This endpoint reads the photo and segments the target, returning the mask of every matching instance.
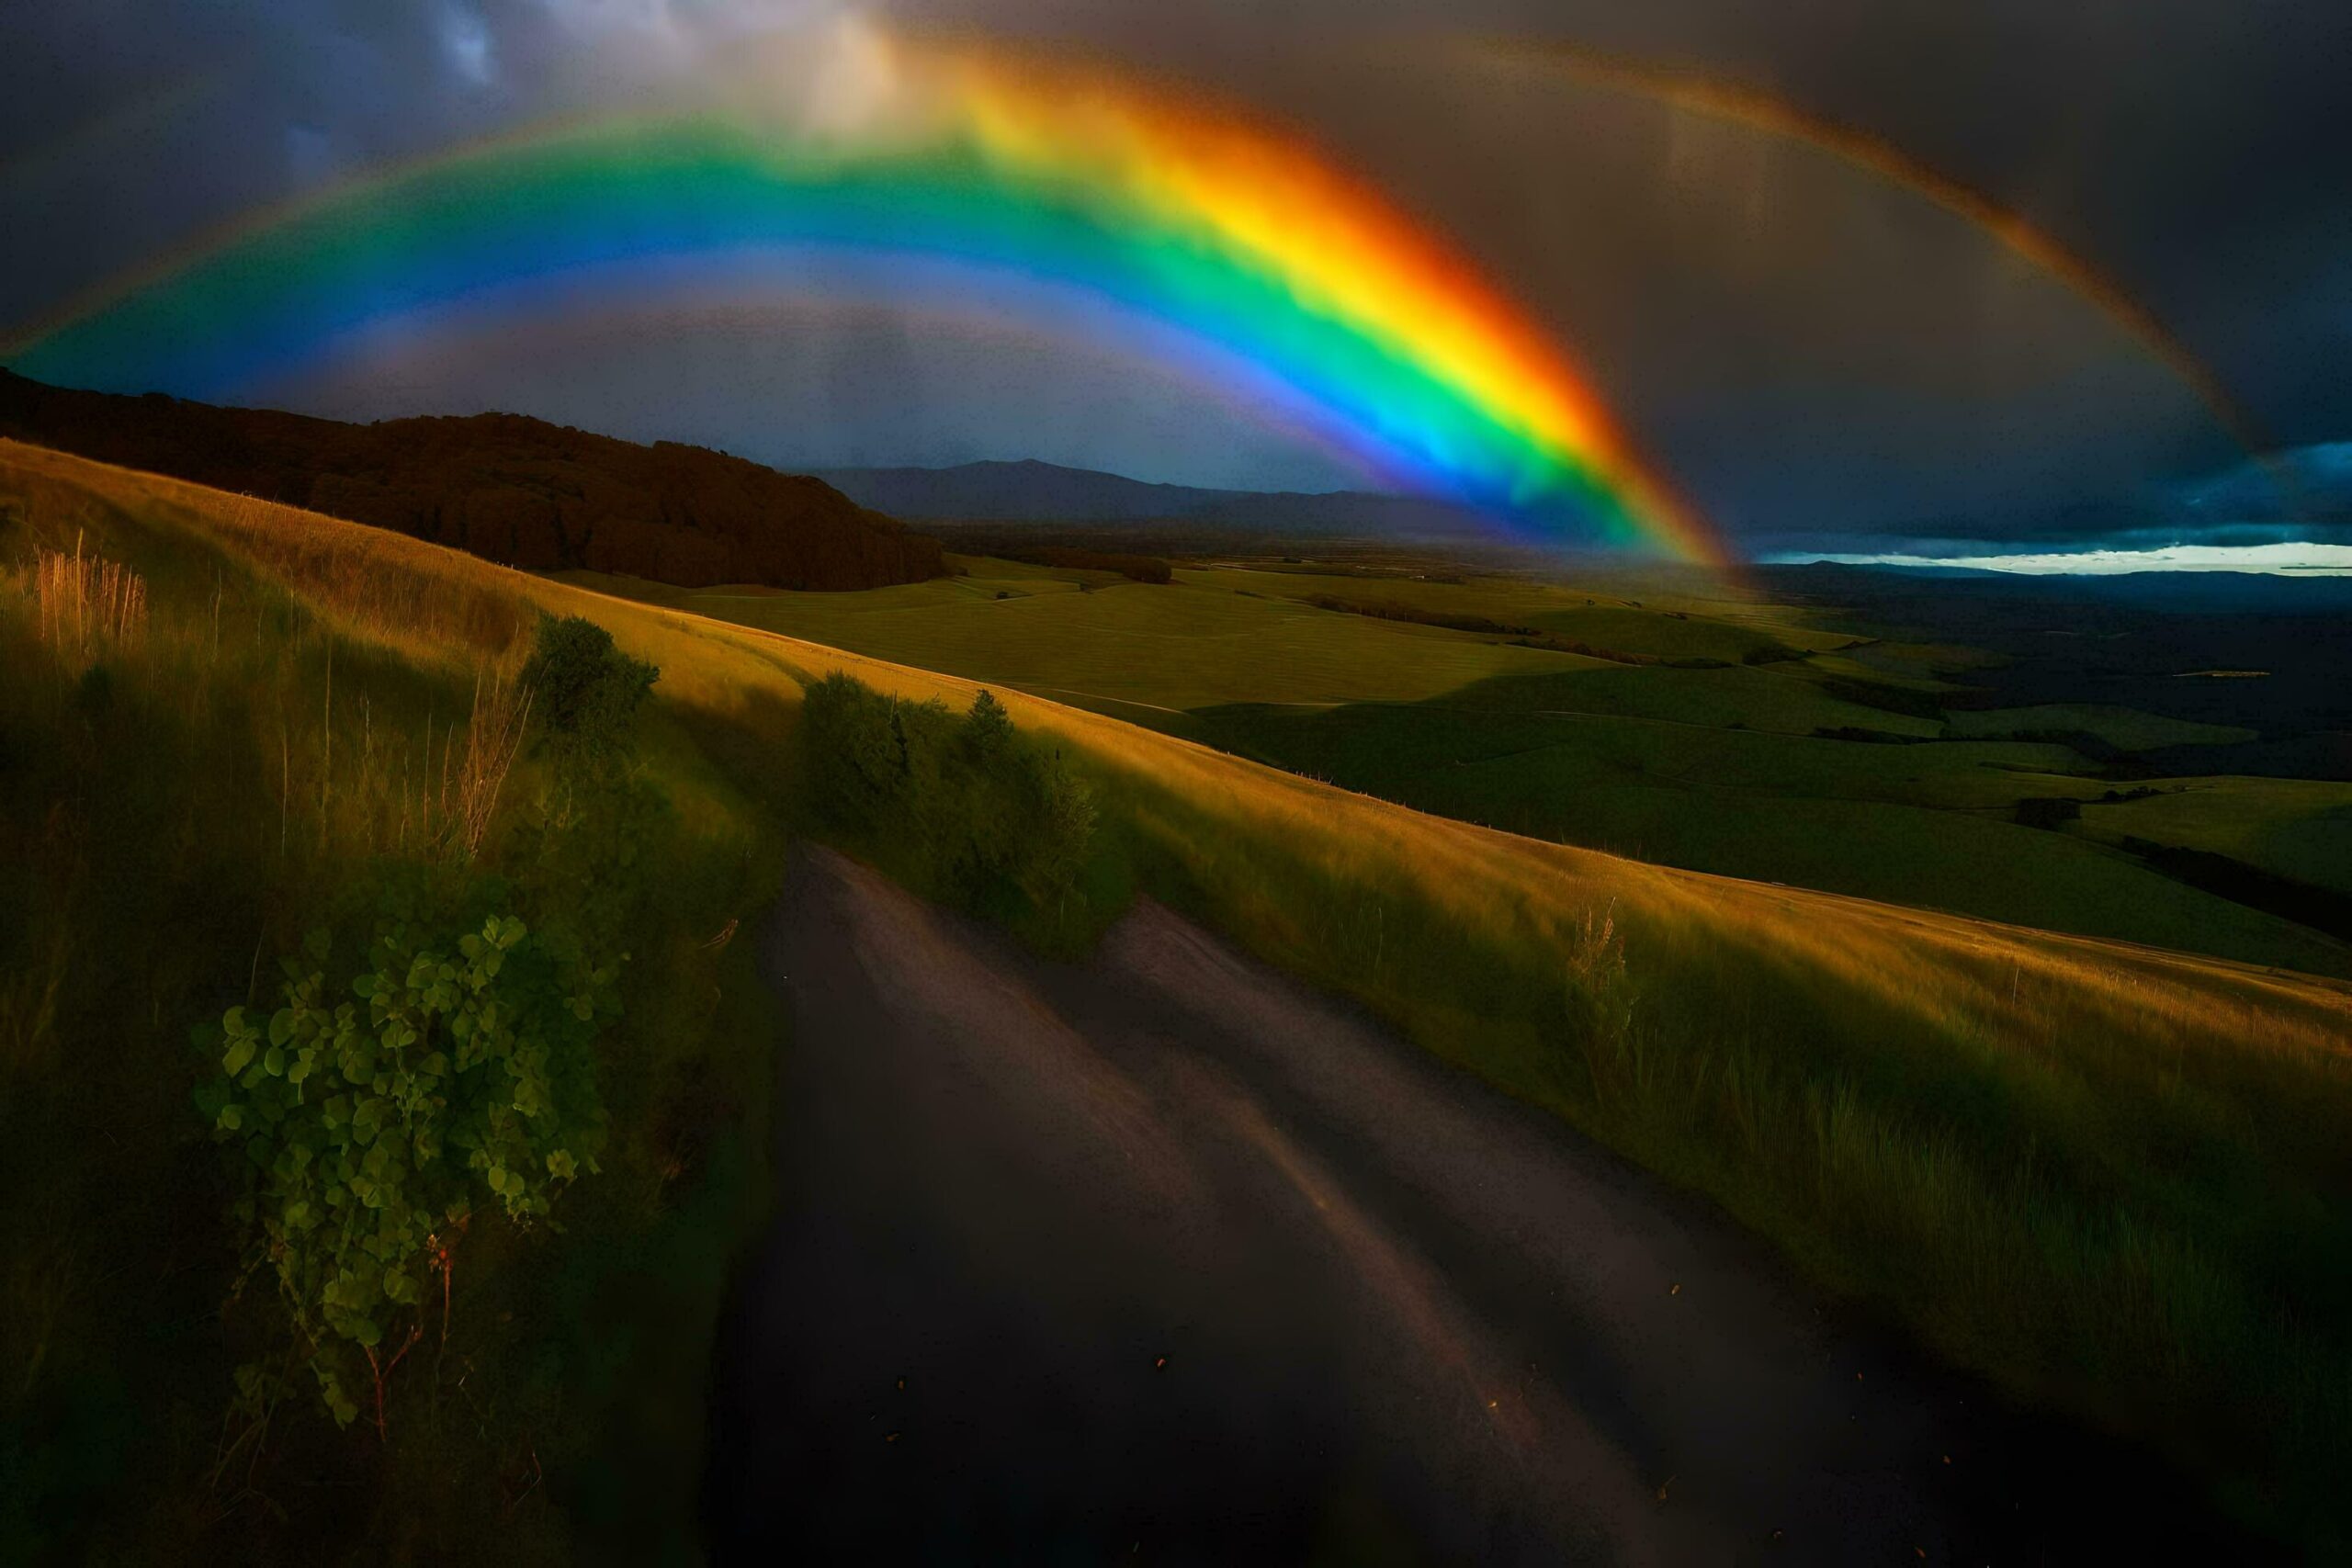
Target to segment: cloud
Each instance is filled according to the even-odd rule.
[[[2352,440],[2315,444],[2241,465],[2178,488],[2174,498],[2183,520],[2214,522],[2320,522],[2352,525]]]
[[[493,40],[487,23],[481,16],[455,0],[441,0],[435,21],[437,34],[448,62],[464,79],[478,86],[491,85],[497,74]]]
[[[1972,570],[2030,575],[2116,575],[2148,572],[2241,572],[2298,577],[2352,576],[2352,546],[2294,542],[2237,547],[2182,544],[2143,549],[2087,548],[2075,551],[1978,555],[1933,555],[1894,553],[1782,552],[1765,558],[1771,564],[1826,563],[1923,569]]]
[[[854,9],[849,0],[507,0],[536,13],[572,47],[623,56],[616,63],[663,70],[711,61],[739,43],[776,35],[808,32]]]
[[[341,171],[329,136],[316,127],[306,123],[288,126],[285,134],[287,168],[296,188],[308,188],[326,184]]]

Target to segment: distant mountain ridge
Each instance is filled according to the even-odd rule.
[[[0,369],[0,434],[81,456],[277,501],[425,539],[523,570],[591,570],[692,587],[734,582],[797,589],[855,590],[935,578],[945,570],[941,545],[809,476],[790,475],[714,450],[662,441],[649,446],[509,413],[412,418],[356,424],[268,410],[220,407],[153,394],[134,397],[55,388]]]
[[[854,500],[902,517],[933,523],[1094,524],[1182,522],[1212,527],[1316,534],[1367,533],[1412,538],[1492,535],[1475,512],[1439,500],[1365,491],[1277,492],[1207,488],[1145,481],[1101,471],[1031,460],[976,462],[944,468],[842,468],[813,470]]]

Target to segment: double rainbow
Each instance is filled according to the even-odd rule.
[[[505,298],[615,264],[825,250],[907,257],[1077,289],[1153,329],[1195,339],[1272,381],[1386,474],[1529,527],[1722,564],[1722,541],[1639,463],[1602,406],[1539,330],[1458,259],[1364,187],[1297,144],[1133,87],[965,54],[919,53],[893,46],[870,54],[859,95],[794,118],[738,113],[628,118],[474,146],[343,188],[230,231],[11,347],[13,367],[43,379],[119,389],[216,393],[374,323],[501,291]]]

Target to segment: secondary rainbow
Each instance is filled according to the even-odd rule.
[[[865,52],[857,94],[788,113],[696,112],[547,128],[368,178],[220,234],[11,344],[6,358],[22,374],[88,387],[217,395],[375,323],[618,265],[698,257],[741,258],[809,247],[919,258],[1081,290],[1169,338],[1170,329],[1252,367],[1386,474],[1533,529],[1724,565],[1722,540],[1640,462],[1613,420],[1545,333],[1432,236],[1300,143],[1136,85],[986,57],[876,45]]]

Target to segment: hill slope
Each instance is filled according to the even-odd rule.
[[[849,500],[819,479],[785,474],[726,454],[669,442],[647,446],[511,414],[405,419],[359,425],[273,411],[219,407],[152,394],[139,398],[57,388],[0,370],[0,434],[397,531],[526,570],[593,569],[688,586],[746,582],[802,589],[849,590],[924,580],[942,571],[940,546]]]
[[[1706,1197],[1825,1284],[1886,1309],[1937,1351],[2023,1397],[2162,1443],[2244,1513],[2324,1552],[2352,1538],[2340,1474],[2352,1459],[2352,987],[2218,960],[1654,866],[1429,817],[1034,696],[1003,697],[1020,729],[1055,740],[1091,776],[1105,825],[1061,923],[1098,929],[1143,889],[1270,961],[1389,1019],[1418,1044]],[[836,671],[911,701],[970,705],[975,684],[500,570],[412,539],[30,448],[0,445],[0,626],[14,640],[0,784],[116,758],[64,793],[11,803],[0,865],[40,919],[0,920],[0,1114],[51,1159],[0,1183],[14,1276],[0,1330],[91,1334],[96,1311],[127,1335],[38,1359],[0,1416],[40,1434],[154,1396],[145,1371],[168,1366],[180,1404],[121,1438],[125,1461],[76,1483],[117,1498],[172,1444],[181,1475],[214,1473],[220,1359],[204,1298],[230,1271],[189,1226],[155,1224],[160,1193],[188,1221],[207,1212],[208,1150],[190,1137],[186,1021],[249,989],[256,913],[283,908],[327,827],[407,790],[407,754],[528,639],[538,611],[590,616],[661,671],[653,718],[680,824],[729,875],[681,908],[664,944],[678,998],[718,998],[711,965],[759,893],[758,822],[786,814],[808,688]],[[43,655],[22,570],[32,548],[77,543],[142,573],[152,599],[147,648],[95,677]],[[551,1466],[528,1508],[594,1507],[596,1477]],[[643,1206],[662,1209],[672,1139],[640,1131]],[[888,870],[922,845],[895,826],[860,847]],[[113,911],[151,897],[170,942],[148,942]],[[160,1250],[125,1268],[113,1251],[142,1213]],[[675,1077],[673,1043],[605,1066]],[[734,1104],[722,1077],[673,1086],[691,1104]],[[88,1087],[103,1073],[139,1086],[138,1115]],[[129,714],[147,716],[131,751],[94,751]],[[219,864],[251,884],[245,902],[222,908]],[[685,1421],[666,1461],[691,1455],[700,1427]],[[145,800],[158,830],[135,835],[129,806]]]

